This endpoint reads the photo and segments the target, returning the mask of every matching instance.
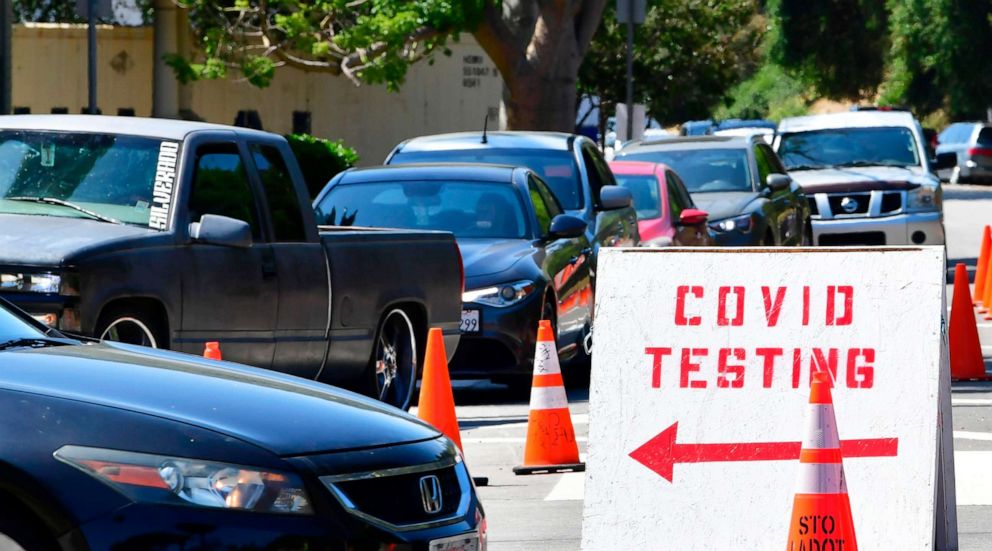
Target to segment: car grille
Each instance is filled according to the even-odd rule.
[[[882,198],[881,213],[888,214],[901,210],[903,201],[903,192],[899,191],[894,191],[892,192],[885,192]]]
[[[852,246],[856,245],[869,246],[882,246],[886,244],[886,238],[884,232],[858,232],[856,233],[832,234],[827,234],[819,236],[818,245],[823,246]]]
[[[871,193],[850,193],[848,194],[832,194],[828,196],[828,199],[831,211],[835,216],[842,215],[852,215],[868,213],[871,196]],[[854,204],[854,210],[849,210],[844,208],[845,205],[849,206]]]
[[[901,213],[904,207],[905,192],[901,190],[884,191],[880,190],[866,192],[836,193],[821,193],[809,196],[808,200],[811,208],[811,215],[819,219],[878,217],[888,216]]]
[[[346,510],[354,515],[382,528],[395,531],[416,530],[454,523],[462,519],[468,508],[470,483],[464,464],[460,462],[442,461],[430,464],[351,474],[325,476],[320,479]],[[440,486],[440,510],[428,513],[421,487],[422,478],[435,476]]]

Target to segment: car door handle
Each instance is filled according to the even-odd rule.
[[[593,251],[591,247],[586,247],[588,248],[585,248],[580,251],[580,255],[588,256],[592,254]]]
[[[577,264],[579,257],[578,255],[570,258],[568,262],[571,265]]]

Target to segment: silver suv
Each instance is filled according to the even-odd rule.
[[[909,112],[863,111],[782,119],[774,145],[788,172],[803,188],[810,203],[814,242],[819,245],[893,245],[916,244],[940,245],[945,243],[942,208],[942,188],[934,171],[936,167],[928,158],[922,128]]]
[[[939,143],[936,150],[938,154],[947,153],[953,153],[957,158],[957,166],[953,169],[939,172],[942,179],[946,179],[953,183],[992,183],[992,126],[978,122],[959,122],[948,126],[938,137]]]

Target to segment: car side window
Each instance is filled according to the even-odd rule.
[[[528,177],[528,190],[531,201],[533,205],[538,224],[540,235],[544,236],[549,233],[552,217],[551,213],[547,203],[541,192],[539,183],[533,175]]]
[[[765,152],[766,157],[772,166],[772,173],[787,174],[787,170],[782,163],[781,160],[775,152],[770,146],[763,144],[759,144],[760,149]]]
[[[980,131],[977,138],[977,145],[983,147],[992,147],[992,127],[983,127]]]
[[[670,186],[674,186],[675,194],[679,197],[684,208],[695,208],[695,205],[680,176],[671,170],[666,173],[666,181],[670,182]]]
[[[307,240],[300,206],[293,182],[280,151],[273,146],[254,144],[250,148],[252,157],[259,175],[267,201],[276,242],[299,242]]]
[[[758,171],[758,183],[761,188],[766,186],[767,176],[775,172],[775,168],[761,144],[755,144],[754,149],[755,159]]]
[[[599,201],[601,189],[604,185],[616,185],[613,175],[605,161],[596,150],[588,146],[584,146],[581,151],[586,171],[589,176],[590,186],[594,201],[595,206],[599,206]]]
[[[197,149],[195,171],[188,204],[189,222],[198,222],[203,215],[212,214],[224,216],[244,221],[250,225],[253,238],[258,241],[261,237],[261,232],[255,199],[250,186],[243,161],[236,145],[232,144],[202,146]]]
[[[555,195],[541,178],[536,176],[532,176],[542,197],[543,197],[548,209],[550,217],[553,218],[563,213],[564,211]]]
[[[677,222],[680,218],[681,212],[689,206],[682,195],[682,191],[677,184],[677,178],[672,171],[666,171],[665,175],[668,199],[669,210],[672,222]]]

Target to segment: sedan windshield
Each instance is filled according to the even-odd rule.
[[[672,168],[681,176],[688,192],[752,191],[752,186],[746,149],[717,148],[712,149],[635,151],[618,156],[618,159],[645,161],[666,164]]]
[[[872,128],[846,128],[790,133],[781,135],[778,153],[787,170],[800,170],[842,167],[875,166],[895,166],[899,167],[920,166],[920,161],[915,140],[910,129],[902,127],[876,127]]]
[[[318,222],[327,225],[359,226],[448,231],[461,238],[524,238],[527,231],[525,212],[520,197],[511,185],[483,182],[417,181],[336,185],[315,207]]]
[[[444,150],[417,152],[399,152],[390,159],[390,164],[451,162],[464,162],[509,165],[529,168],[538,174],[549,186],[563,208],[567,210],[574,210],[583,208],[583,194],[575,161],[571,153],[564,151],[529,149],[518,150],[502,148],[493,149]]]
[[[614,174],[618,185],[631,191],[638,220],[661,218],[661,198],[659,194],[659,179],[653,175],[634,175]]]
[[[0,213],[74,217],[166,229],[179,150],[178,142],[147,138],[107,134],[24,131],[0,131]]]

